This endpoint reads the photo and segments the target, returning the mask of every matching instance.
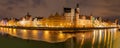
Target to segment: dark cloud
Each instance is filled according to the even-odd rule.
[[[15,8],[11,7],[7,7],[8,10],[13,10]]]
[[[45,6],[45,4],[44,0],[32,0],[33,2],[33,7],[37,7],[41,5],[44,6]]]
[[[0,0],[1,1],[0,4],[0,13],[1,17],[16,17],[18,18],[23,16],[27,13],[25,12],[31,12],[29,13],[35,17],[36,16],[42,16],[46,17],[50,15],[51,14],[55,13],[56,12],[62,13],[63,11],[63,7],[70,7],[75,8],[76,3],[79,3],[80,4],[81,14],[90,15],[92,12],[94,16],[120,16],[120,8],[119,10],[120,6],[120,0]]]

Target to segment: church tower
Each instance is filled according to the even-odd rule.
[[[79,12],[80,14],[79,4],[77,4],[76,7],[75,11],[76,9],[75,14],[76,12],[76,21],[80,20],[79,19],[79,14],[80,16]]]
[[[75,10],[74,22],[74,27],[78,27],[79,16],[80,14],[79,4],[77,4]]]
[[[29,13],[28,11],[26,16],[25,14],[25,19],[31,21],[32,21],[32,18],[30,14]]]

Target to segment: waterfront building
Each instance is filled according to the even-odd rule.
[[[43,18],[41,21],[42,24],[40,25],[47,27],[65,27],[67,22],[66,21],[64,17],[65,16],[59,15],[57,12],[55,15],[51,15],[47,18]]]
[[[17,22],[18,26],[22,26],[29,27],[33,25],[32,20],[33,19],[31,15],[30,16],[29,11],[26,16],[25,14],[24,18],[23,16],[21,20]]]
[[[32,27],[37,27],[41,26],[41,22],[40,22],[42,18],[43,20],[43,17],[38,17],[32,18],[32,17],[28,12],[26,16],[25,14],[25,16],[21,18],[21,20],[17,22],[18,27],[19,26]]]
[[[0,23],[1,26],[6,26],[7,25],[7,21],[3,20],[1,20]]]
[[[93,27],[93,23],[91,19],[90,20],[90,16],[81,15],[80,18],[79,18],[77,23],[78,27]]]
[[[82,15],[80,15],[80,11],[79,4],[77,4],[75,9],[73,8],[64,8],[64,15],[59,15],[57,12],[55,15],[51,15],[47,18],[42,19],[41,21],[41,25],[47,27],[96,27],[103,26],[102,24],[101,26],[102,20],[101,18],[96,18],[96,20],[94,16],[93,18],[93,15],[88,16]]]
[[[75,14],[75,10],[71,8],[64,8],[64,17],[67,22],[70,22],[70,24],[73,24],[73,19]]]
[[[41,19],[42,21],[43,17],[36,17],[34,18],[33,18],[32,22],[34,27],[40,27],[41,25]]]
[[[48,18],[38,17],[32,18],[32,17],[29,13],[29,11],[25,16],[20,19],[22,20],[17,21],[14,19],[8,20],[10,21],[2,20],[0,21],[0,25],[3,26],[17,26],[32,27],[76,27],[74,28],[81,27],[109,27],[107,26],[112,27],[116,27],[117,23],[118,25],[118,20],[114,20],[116,21],[114,23],[110,22],[104,22],[101,17],[96,18],[95,16],[94,18],[92,14],[89,16],[79,14],[82,12],[80,12],[79,3],[78,5],[77,3],[76,8],[64,8],[64,12],[63,15],[61,15],[58,13],[57,13],[53,15],[51,14]]]
[[[79,4],[77,4],[75,9],[71,8],[64,8],[64,18],[65,16],[67,23],[68,21],[70,25],[71,23],[71,27],[93,27],[94,19],[94,18],[91,14],[90,16],[80,15],[80,11]]]
[[[12,18],[7,22],[7,26],[16,26],[17,20],[16,22],[15,18]]]
[[[4,19],[0,20],[0,25],[2,26],[6,26],[9,19],[7,18],[2,18]]]

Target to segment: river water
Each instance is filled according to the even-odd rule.
[[[55,31],[51,30],[32,30],[20,29],[4,28],[0,28],[0,32],[9,34],[9,35],[24,39],[34,40],[47,42],[52,43],[67,42],[65,43],[67,47],[65,48],[119,48],[119,45],[120,43],[117,42],[120,42],[120,34],[119,36],[120,32],[116,29],[104,29],[88,30],[58,30],[60,31],[56,30],[58,31],[53,30]]]

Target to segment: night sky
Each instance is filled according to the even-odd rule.
[[[25,16],[27,12],[31,12],[30,13],[33,17],[38,16],[48,17],[50,14],[53,14],[57,12],[61,14],[63,13],[63,7],[68,7],[75,8],[76,3],[79,3],[80,7],[81,11],[80,9],[81,13],[79,14],[86,15],[90,15],[91,13],[95,16],[111,17],[112,19],[112,16],[117,17],[115,16],[119,17],[120,15],[120,0],[0,0],[0,18],[7,17],[13,17],[17,18]]]

